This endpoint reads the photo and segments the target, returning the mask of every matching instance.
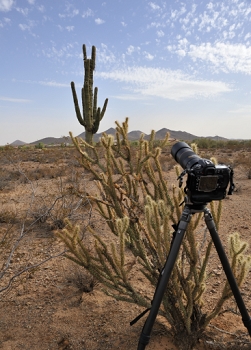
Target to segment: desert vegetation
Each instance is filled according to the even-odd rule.
[[[0,188],[1,192],[0,225],[1,253],[1,307],[9,312],[8,303],[15,301],[26,312],[20,298],[29,297],[36,285],[36,290],[50,289],[56,299],[54,281],[59,280],[64,284],[64,293],[74,290],[75,306],[83,317],[88,317],[87,323],[105,313],[97,309],[85,295],[104,291],[107,295],[107,304],[116,299],[120,309],[118,317],[128,315],[128,323],[142,311],[150,305],[158,278],[159,271],[163,266],[169,248],[173,230],[172,225],[177,222],[182,209],[179,205],[182,201],[183,193],[176,187],[177,165],[170,155],[171,140],[166,139],[161,141],[152,139],[146,143],[143,138],[133,144],[126,140],[126,122],[121,127],[118,123],[118,138],[115,146],[113,138],[107,135],[93,149],[94,158],[89,158],[85,142],[74,139],[75,147],[41,148],[19,148],[5,147],[0,150],[1,164]],[[244,330],[236,332],[230,325],[223,327],[222,318],[227,313],[240,327],[240,317],[225,283],[225,278],[200,218],[196,217],[191,224],[161,310],[155,326],[160,335],[167,334],[181,348],[199,347],[197,338],[201,338],[201,345],[208,347],[213,343],[216,348],[228,348],[245,345],[248,341]],[[224,208],[239,195],[244,204],[243,197],[249,184],[249,148],[244,146],[235,149],[230,147],[216,148],[200,148],[200,156],[208,158],[215,155],[219,162],[233,165],[237,174],[236,192],[232,198],[223,200],[223,215],[218,202],[211,207],[220,231],[224,231],[223,239],[227,249],[229,237],[244,249],[243,240],[248,241],[250,217],[242,217],[240,225],[236,224],[235,214],[226,222]],[[81,328],[81,334],[73,338],[65,333],[56,336],[48,348],[98,349],[104,334],[94,341],[90,335],[81,346],[85,331]],[[123,348],[135,348],[142,325],[142,320],[128,330],[133,336]],[[122,346],[125,326],[117,324],[113,327],[119,332]],[[115,336],[108,332],[109,349],[115,349]],[[68,303],[69,317],[76,321],[72,307]],[[241,263],[234,266],[237,276],[241,275]],[[153,333],[152,346],[158,349],[157,337]],[[65,301],[57,299],[57,308],[64,307]],[[235,225],[241,235],[231,236]],[[238,262],[233,251],[229,256],[232,262]],[[50,279],[47,272],[61,271]],[[104,329],[111,327],[112,320],[106,320]],[[245,291],[249,290],[249,280],[242,285]],[[2,345],[10,340],[3,336]],[[207,272],[202,274],[203,266],[207,266]],[[127,303],[138,306],[133,310]],[[16,324],[16,332],[23,333]],[[103,300],[101,294],[97,294],[99,300]],[[48,277],[42,278],[46,272]],[[38,283],[40,276],[42,285]],[[242,215],[240,210],[236,215]],[[94,313],[89,313],[90,307]]]
[[[198,138],[193,140],[193,144],[195,142],[200,149],[212,149],[231,150],[231,149],[235,151],[240,150],[251,150],[251,141],[249,140],[220,140],[222,139],[217,140],[208,138]]]

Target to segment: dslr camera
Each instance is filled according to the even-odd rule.
[[[234,189],[233,176],[233,171],[230,166],[222,165],[216,165],[210,160],[201,158],[193,152],[193,150],[184,142],[178,142],[171,148],[171,154],[184,170],[178,178],[180,181],[179,185],[181,188],[183,181],[183,176],[187,174],[187,179],[186,186],[184,190],[191,204],[204,204],[216,200],[221,200],[225,198],[226,194],[231,195]],[[228,184],[229,185],[228,194],[227,191]]]

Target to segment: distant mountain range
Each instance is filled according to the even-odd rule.
[[[179,140],[190,141],[201,137],[188,133],[184,131],[175,131],[165,128],[156,131],[156,139],[163,139],[168,131],[169,135],[170,133],[170,138]],[[50,137],[44,138],[33,142],[28,145],[35,145],[41,143],[45,145],[52,145],[66,143],[71,143],[70,136],[66,137],[58,138]],[[128,138],[130,141],[134,141],[138,140],[143,132],[138,130],[136,131],[132,131],[128,133]],[[17,140],[10,144],[13,146],[20,146],[28,144],[19,140]],[[106,134],[115,135],[117,129],[111,128],[105,131]],[[94,142],[98,142],[103,133],[98,133],[93,136]],[[226,138],[218,136],[208,136],[207,138],[218,140],[227,140]],[[85,139],[85,132],[84,132],[77,136]],[[144,138],[149,140],[150,135],[145,134]]]

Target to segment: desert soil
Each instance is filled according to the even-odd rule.
[[[59,256],[30,271],[23,274],[13,282],[11,288],[0,294],[0,350],[54,350],[58,349],[91,350],[111,349],[130,350],[137,349],[138,340],[145,320],[145,316],[132,327],[129,322],[144,310],[136,305],[117,301],[103,294],[101,285],[92,282],[89,276],[73,263],[62,256]],[[69,184],[73,185],[83,176],[85,189],[93,188],[93,181],[82,174],[82,169],[77,165],[71,152],[64,150],[64,158],[60,159],[58,154],[37,150],[25,155],[19,151],[1,156],[1,185],[0,239],[9,230],[14,240],[28,228],[32,220],[28,215],[33,214],[33,220],[38,217],[43,208],[52,204],[58,193],[62,193]],[[234,194],[223,201],[223,211],[219,231],[222,242],[226,245],[228,234],[238,231],[242,238],[251,244],[251,180],[248,179],[246,165],[237,161],[244,154],[235,154],[232,150],[228,153],[217,151],[216,157],[234,164],[236,188]],[[60,225],[60,215],[61,207],[53,211],[53,216],[46,222],[38,222],[31,227],[13,256],[7,273],[1,281],[1,287],[17,272],[23,268],[39,263],[48,257],[57,255],[64,250],[64,246],[55,235],[55,228]],[[195,349],[251,349],[251,344],[234,300],[231,299],[224,308],[224,312],[214,320],[208,328],[207,337],[199,342]],[[168,324],[159,316],[155,323],[147,350],[177,350],[172,338],[168,333]],[[207,307],[209,308],[217,298],[224,276],[217,254],[213,252],[215,278],[213,283],[207,286],[208,292]],[[109,235],[109,229],[90,207],[83,206],[83,217],[79,214],[78,220],[89,221],[95,229],[105,235]],[[241,290],[247,309],[251,314],[251,272]],[[166,177],[170,184],[176,183],[174,169],[168,170]],[[8,248],[1,247],[2,263],[8,254]],[[251,152],[246,152],[246,160],[251,156]],[[70,173],[69,168],[76,170]],[[143,286],[144,280],[139,281]]]

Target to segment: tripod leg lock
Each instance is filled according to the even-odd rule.
[[[150,335],[147,335],[142,332],[138,343],[138,347],[137,350],[141,350],[145,349],[145,346],[148,345],[148,344],[150,340]]]

